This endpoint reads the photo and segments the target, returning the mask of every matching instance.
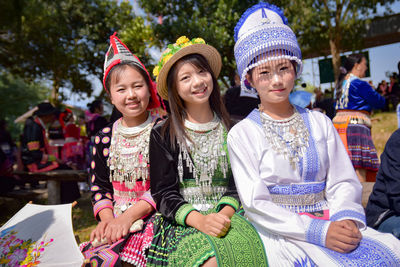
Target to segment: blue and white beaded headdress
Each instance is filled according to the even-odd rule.
[[[235,34],[234,37],[235,41],[234,52],[239,75],[241,79],[241,89],[250,93],[252,90],[245,83],[247,72],[253,68],[263,63],[274,60],[286,58],[297,63],[296,73],[298,78],[302,71],[302,60],[301,51],[294,33],[287,25],[288,21],[279,7],[268,3],[260,3],[248,9],[241,17],[234,30]],[[254,89],[252,93],[256,93]]]

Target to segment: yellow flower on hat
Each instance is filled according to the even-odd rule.
[[[201,38],[195,38],[194,41],[194,43],[203,44],[205,44],[205,40]]]
[[[181,47],[182,48],[192,45],[192,43],[190,42],[186,42],[188,43],[184,43]]]
[[[182,36],[178,38],[176,42],[177,45],[183,44],[190,41],[186,36]]]
[[[166,55],[163,59],[163,64],[164,64],[174,55],[170,54],[168,55]]]
[[[157,65],[153,70],[153,75],[156,77],[159,75],[160,67]]]

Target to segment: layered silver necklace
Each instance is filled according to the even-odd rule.
[[[294,112],[291,117],[280,120],[276,120],[260,110],[260,115],[266,139],[271,144],[274,151],[278,154],[282,155],[289,160],[291,167],[295,168],[297,163],[299,162],[308,147],[309,136],[309,132],[301,116],[295,107],[293,108]]]
[[[214,176],[215,170],[219,168],[225,179],[228,171],[228,161],[227,154],[224,148],[224,127],[218,117],[214,114],[213,120],[207,123],[202,124],[198,124],[185,120],[185,130],[191,140],[186,140],[187,146],[180,144],[179,143],[180,151],[178,158],[178,173],[181,184],[183,181],[183,160],[185,160],[190,172],[192,173],[197,185],[201,187],[204,194],[212,194],[212,177]]]
[[[124,182],[127,187],[131,189],[136,185],[136,181],[141,178],[144,185],[149,176],[149,170],[148,166],[149,162],[149,146],[150,132],[152,128],[152,117],[149,115],[147,119],[143,124],[133,127],[126,127],[122,125],[121,119],[114,124],[110,148],[109,156],[107,163],[110,169],[110,182],[115,181]]]

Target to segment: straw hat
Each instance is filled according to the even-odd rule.
[[[219,53],[215,48],[211,46],[206,44],[202,38],[194,38],[190,41],[186,36],[182,36],[177,39],[176,43],[168,45],[168,48],[163,52],[161,57],[158,63],[154,69],[153,74],[156,78],[157,85],[157,89],[158,93],[163,99],[168,100],[168,96],[167,77],[169,72],[171,68],[178,60],[187,55],[192,54],[199,54],[203,56],[208,62],[215,77],[218,77],[221,69],[222,63],[221,57]]]

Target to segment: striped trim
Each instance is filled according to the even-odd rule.
[[[347,219],[356,220],[362,222],[365,226],[366,222],[366,219],[365,214],[361,213],[357,211],[351,210],[342,210],[332,215],[330,218],[331,221],[337,221]]]
[[[175,215],[175,221],[179,224],[186,227],[187,226],[185,222],[185,220],[187,216],[191,211],[196,210],[192,205],[193,204],[186,204],[182,205],[178,210]]]
[[[143,200],[147,202],[156,209],[156,204],[153,199],[150,192],[148,191],[144,193],[139,199],[139,200]]]
[[[216,206],[217,211],[220,211],[224,206],[225,205],[230,205],[235,211],[239,209],[239,201],[236,199],[232,197],[228,196],[223,196],[217,204],[217,208]]]
[[[32,151],[35,150],[39,150],[40,146],[40,145],[39,141],[31,141],[33,142],[28,142],[27,144],[28,150]]]
[[[94,216],[97,218],[98,213],[103,209],[107,208],[111,208],[109,209],[113,210],[113,204],[111,200],[107,199],[102,199],[94,204],[93,207]]]
[[[306,238],[307,242],[318,245],[324,247],[325,247],[326,236],[330,223],[330,221],[323,220],[317,219],[313,219],[309,225],[306,231]]]

